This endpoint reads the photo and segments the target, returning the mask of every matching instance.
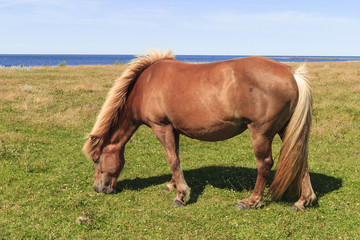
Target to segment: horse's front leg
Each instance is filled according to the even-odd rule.
[[[172,205],[175,206],[185,206],[185,200],[189,194],[188,186],[184,178],[182,170],[180,165],[179,152],[179,133],[176,132],[171,125],[165,125],[165,126],[153,124],[151,127],[155,135],[158,139],[162,145],[164,149],[170,166],[173,173],[171,182],[167,186],[170,190],[176,186],[177,191],[177,195]]]
[[[271,148],[271,143],[272,141],[264,136],[255,134],[252,130],[252,137],[253,147],[257,162],[257,167],[258,173],[257,178],[253,192],[249,198],[240,201],[235,207],[236,208],[241,210],[253,208],[260,208],[264,206],[262,200],[265,187],[267,179],[270,173],[273,163]]]
[[[176,184],[175,179],[173,174],[171,180],[165,187],[164,190],[166,191],[170,191],[176,188]]]

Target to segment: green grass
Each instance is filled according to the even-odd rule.
[[[313,186],[318,198],[318,204],[302,213],[289,211],[292,201],[271,202],[269,197],[265,197],[265,207],[259,210],[237,211],[233,208],[240,199],[246,198],[251,194],[256,178],[256,165],[248,132],[223,142],[208,143],[181,137],[180,145],[183,171],[191,191],[188,205],[183,208],[169,207],[176,192],[165,193],[163,189],[172,176],[161,146],[148,128],[142,126],[129,142],[125,151],[126,164],[118,183],[117,193],[112,195],[96,194],[93,190],[93,166],[81,152],[85,134],[90,131],[107,92],[114,81],[124,69],[123,65],[106,66],[52,67],[29,68],[25,71],[15,68],[0,68],[0,239],[266,239],[360,239],[360,233],[360,137],[360,63],[308,63],[314,95],[314,118],[310,144],[310,169]],[[274,156],[279,152],[280,142],[278,137],[273,144]],[[85,221],[79,223],[78,217],[85,217]]]

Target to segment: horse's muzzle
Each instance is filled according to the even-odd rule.
[[[105,186],[100,183],[99,185],[99,183],[95,183],[94,186],[94,188],[95,192],[99,193],[103,193],[108,194],[114,193],[114,189],[113,188],[109,186]]]

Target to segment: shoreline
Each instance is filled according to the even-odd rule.
[[[24,66],[29,67],[54,66],[62,66],[103,65],[120,65],[129,63],[136,56],[128,55],[111,55],[107,56],[99,55],[20,55],[6,55],[0,54],[0,67]],[[304,63],[313,62],[347,62],[360,61],[360,56],[292,56],[260,55],[280,62],[306,62]],[[247,57],[256,55],[177,55],[175,59],[182,62],[195,63],[207,63]]]
[[[85,64],[81,65],[73,65],[69,64],[61,65],[35,65],[31,66],[27,65],[18,65],[8,66],[0,65],[0,70],[14,70],[25,71],[29,71],[34,68],[47,68],[45,67],[54,68],[75,67],[82,67],[80,68],[89,67],[87,68],[96,67],[123,67],[127,65],[127,63],[121,63],[119,64],[93,64],[89,65]],[[335,64],[340,63],[360,63],[360,60],[356,60],[352,61],[353,60],[345,61],[321,61],[317,62],[313,61],[312,62],[302,61],[294,62],[296,61],[286,61],[284,57],[284,61],[278,61],[278,62],[286,64],[304,64],[331,63]],[[212,63],[210,62],[187,62],[185,63],[196,64],[201,64]]]

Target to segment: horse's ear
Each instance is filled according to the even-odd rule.
[[[89,135],[89,137],[91,144],[93,148],[97,147],[101,139],[101,138],[98,137],[93,135]]]
[[[95,136],[89,135],[90,138],[92,142],[95,142],[97,139],[97,137]]]

